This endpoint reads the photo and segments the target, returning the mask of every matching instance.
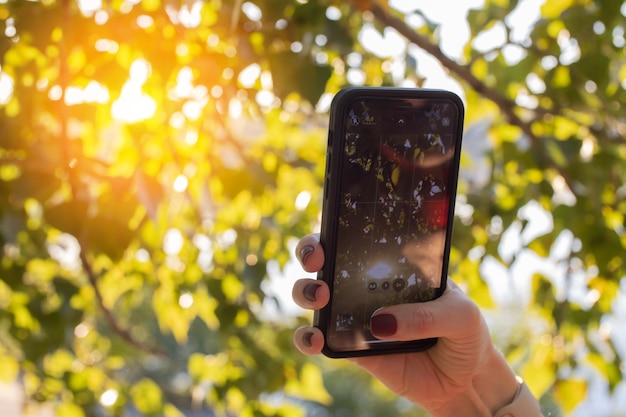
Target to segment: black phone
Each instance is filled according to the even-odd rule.
[[[445,291],[457,184],[464,116],[464,107],[461,99],[454,93],[442,90],[381,87],[350,87],[340,91],[334,98],[331,105],[321,233],[320,240],[325,252],[325,263],[317,277],[329,284],[331,295],[330,303],[315,315],[315,324],[325,335],[324,355],[331,357],[346,357],[418,351],[427,349],[435,344],[437,338],[412,341],[382,341],[373,336],[369,328],[370,318],[377,309],[389,305],[430,301],[440,296]]]

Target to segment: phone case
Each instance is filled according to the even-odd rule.
[[[326,255],[326,263],[317,278],[327,282],[331,291],[331,300],[325,308],[316,312],[314,323],[325,335],[324,355],[334,358],[419,351],[433,346],[438,339],[429,339],[406,342],[377,340],[369,330],[369,318],[376,309],[387,305],[433,300],[445,292],[463,126],[464,108],[461,99],[453,93],[442,90],[377,87],[352,87],[341,90],[335,97],[331,106],[321,234],[320,239]]]

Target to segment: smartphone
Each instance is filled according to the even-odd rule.
[[[425,350],[434,345],[438,339],[407,341],[382,341],[373,336],[369,329],[370,318],[377,309],[390,305],[430,301],[440,296],[445,290],[457,184],[464,116],[464,107],[460,98],[452,92],[417,88],[352,87],[341,90],[334,98],[331,107],[320,241],[325,251],[325,263],[317,277],[329,284],[331,295],[329,304],[315,315],[315,324],[325,335],[324,355],[331,357],[353,357]]]

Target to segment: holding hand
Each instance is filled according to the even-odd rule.
[[[493,344],[486,324],[479,309],[450,278],[446,290],[441,297],[433,301],[384,307],[376,311],[370,319],[371,332],[379,339],[405,341],[430,338],[440,338],[435,346],[422,352],[363,357],[350,359],[382,382],[391,390],[428,410],[434,416],[491,417],[500,409],[513,401],[519,391],[520,383],[509,366]],[[302,308],[317,310],[322,308],[330,301],[330,290],[325,282],[312,279],[301,279],[296,282],[293,289],[293,299]],[[296,247],[296,254],[305,271],[318,272],[324,264],[324,252],[317,235],[310,235],[303,238]],[[308,326],[297,329],[294,336],[294,343],[301,352],[308,355],[319,354],[324,346],[324,336],[318,328]],[[536,414],[525,414],[529,417],[541,415],[537,408]]]

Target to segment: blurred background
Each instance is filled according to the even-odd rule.
[[[319,228],[329,102],[335,92],[347,85],[388,85],[449,89],[463,97],[467,111],[450,274],[485,311],[495,342],[552,416],[626,417],[626,232],[626,3],[620,0],[423,1],[419,0],[0,0],[0,414],[8,416],[320,417],[427,416],[417,407],[394,396],[347,361],[303,357],[291,345],[292,330],[313,318],[290,301],[292,281],[304,276],[291,255],[298,238]]]

